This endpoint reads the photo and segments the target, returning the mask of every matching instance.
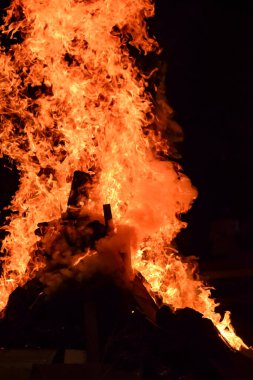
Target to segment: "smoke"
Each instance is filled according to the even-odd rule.
[[[46,232],[38,244],[37,256],[39,253],[45,257],[46,263],[44,270],[38,274],[38,278],[45,286],[45,292],[50,293],[55,291],[61,286],[66,284],[70,279],[82,283],[89,279],[96,274],[108,277],[114,280],[117,285],[130,288],[134,275],[131,263],[131,258],[132,252],[137,250],[137,238],[135,229],[128,226],[120,225],[106,234],[106,228],[102,223],[97,220],[91,222],[90,218],[76,220],[74,224],[71,220],[60,220],[52,222],[46,227]]]

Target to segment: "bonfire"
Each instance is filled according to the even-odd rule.
[[[239,350],[248,347],[234,332],[228,311],[223,317],[216,311],[217,302],[211,297],[211,290],[197,275],[195,261],[184,261],[173,245],[173,240],[181,229],[186,227],[180,216],[188,211],[198,193],[180,166],[173,161],[174,148],[167,131],[181,132],[172,117],[172,111],[165,98],[161,74],[157,64],[147,70],[142,68],[140,62],[148,55],[159,55],[160,48],[156,40],[148,31],[148,19],[154,16],[154,5],[152,0],[13,0],[7,10],[1,30],[4,40],[0,61],[1,154],[14,161],[19,171],[19,187],[9,207],[12,212],[3,228],[8,232],[2,243],[2,275],[0,281],[0,307],[3,315],[11,293],[37,276],[45,286],[45,291],[50,293],[69,277],[74,277],[77,281],[89,278],[95,273],[112,273],[123,286],[130,287],[137,275],[141,274],[146,287],[155,302],[169,305],[172,311],[185,308],[194,309],[212,321],[220,335],[230,347]],[[86,181],[71,188],[75,172],[83,173]],[[104,224],[103,207],[107,216]]]

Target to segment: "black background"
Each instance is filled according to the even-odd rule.
[[[163,54],[168,66],[166,81],[167,96],[170,104],[174,109],[176,121],[181,125],[184,132],[184,142],[180,148],[182,156],[181,162],[185,171],[199,191],[199,196],[190,211],[184,218],[188,223],[188,228],[179,235],[177,243],[183,255],[197,255],[200,259],[200,272],[205,273],[217,290],[212,294],[223,302],[221,309],[232,309],[232,318],[237,330],[249,344],[253,342],[252,318],[253,260],[253,204],[252,200],[253,176],[252,172],[253,154],[253,99],[252,95],[253,81],[253,2],[244,0],[239,1],[233,0],[159,0],[157,4],[156,11],[155,28],[158,39],[164,50]]]
[[[168,99],[175,112],[175,118],[183,128],[185,139],[181,148],[183,168],[199,191],[199,197],[187,218],[190,224],[187,232],[188,248],[201,256],[207,255],[211,249],[208,245],[210,223],[217,218],[233,218],[250,221],[253,213],[252,192],[253,179],[252,172],[252,146],[253,128],[252,99],[253,77],[253,41],[252,37],[253,11],[253,3],[249,1],[237,1],[159,0],[157,4],[156,26],[158,38],[164,49],[164,55],[168,65],[166,86]],[[250,234],[246,238],[252,240]]]

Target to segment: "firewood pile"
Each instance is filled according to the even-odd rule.
[[[139,274],[129,281],[129,262],[125,248],[118,252],[120,259],[112,271],[94,271],[88,276],[81,276],[81,270],[72,263],[84,260],[80,253],[89,250],[94,250],[97,242],[107,236],[113,223],[109,205],[104,207],[104,222],[79,214],[77,204],[80,191],[85,195],[91,180],[87,174],[78,172],[74,178],[67,211],[59,221],[41,223],[36,232],[42,238],[34,255],[45,255],[46,270],[21,288],[17,288],[11,295],[4,317],[0,322],[0,346],[9,350],[16,348],[55,349],[58,353],[55,358],[54,366],[45,368],[42,366],[32,371],[29,378],[35,380],[50,379],[56,376],[67,379],[75,372],[75,379],[132,379],[155,380],[216,380],[251,379],[253,366],[252,361],[241,353],[232,351],[221,339],[212,323],[193,310],[186,309],[173,312],[169,307],[154,301],[144,286],[145,281]],[[82,350],[86,352],[86,362],[81,366],[62,369],[64,365],[62,352],[67,349]],[[88,263],[93,268],[100,256]],[[108,257],[110,266],[113,255]],[[1,373],[1,351],[0,353],[0,375]]]

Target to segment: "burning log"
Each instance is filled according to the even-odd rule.
[[[46,286],[47,291],[53,291],[73,278],[83,281],[97,273],[109,275],[119,284],[122,286],[132,287],[131,283],[134,278],[131,262],[131,240],[133,236],[132,230],[127,226],[120,226],[114,227],[110,203],[103,206],[104,214],[104,224],[97,220],[91,220],[90,215],[82,213],[82,207],[87,201],[87,195],[92,182],[92,178],[89,174],[78,171],[74,173],[68,204],[67,212],[63,214],[61,219],[50,222],[40,223],[35,233],[41,237],[35,254],[44,256],[46,261],[46,266],[42,273],[38,274],[40,279]]]
[[[72,182],[71,189],[68,201],[68,207],[80,207],[80,201],[83,201],[88,199],[89,193],[89,188],[87,187],[91,186],[92,182],[92,176],[88,173],[80,171],[75,171],[74,174]]]
[[[105,225],[107,232],[107,233],[113,230],[114,229],[113,224],[113,220],[112,216],[111,205],[109,204],[105,204],[103,205],[104,215]]]

